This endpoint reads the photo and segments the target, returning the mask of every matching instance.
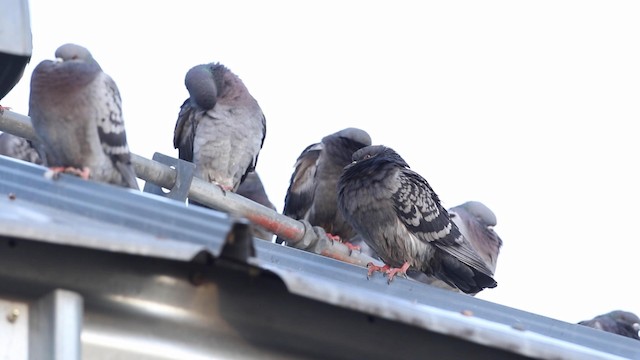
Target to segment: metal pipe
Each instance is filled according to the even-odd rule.
[[[373,258],[356,251],[352,251],[344,244],[330,240],[321,228],[311,226],[308,222],[295,220],[253,201],[231,192],[223,191],[220,187],[197,178],[193,178],[188,194],[189,198],[212,208],[238,216],[245,217],[251,222],[261,226],[277,235],[287,239],[290,246],[320,254],[365,267],[368,262],[376,262]],[[145,158],[135,154],[131,154],[136,175],[140,178],[167,189],[173,188],[177,178],[176,170],[159,162]],[[29,117],[5,109],[0,115],[0,130],[31,140],[35,140],[36,136]]]

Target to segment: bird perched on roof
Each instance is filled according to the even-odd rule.
[[[41,165],[42,161],[37,151],[30,141],[24,138],[8,133],[0,133],[0,155],[6,156],[37,164]]]
[[[640,330],[640,318],[633,313],[620,310],[616,310],[611,312],[594,317],[593,319],[581,321],[578,324],[620,335],[635,339],[640,340],[639,332]]]
[[[178,149],[180,159],[192,162],[196,165],[195,175],[208,182],[218,184],[223,190],[235,192],[248,173],[254,170],[266,135],[266,122],[265,117],[258,103],[252,96],[240,78],[219,62],[194,66],[185,75],[185,84],[190,96],[181,106],[174,132],[174,147]]]
[[[238,188],[236,193],[244,197],[271,209],[276,211],[276,208],[269,199],[262,182],[257,172],[253,171],[248,173],[245,179]],[[274,234],[266,229],[258,225],[253,226],[255,236],[262,239],[270,241],[272,240]]]
[[[487,206],[480,202],[476,201],[469,201],[457,206],[453,207],[448,210],[451,219],[458,227],[460,231],[473,246],[493,274],[495,274],[498,256],[503,242],[493,228],[497,223],[497,219],[495,215]]]
[[[120,93],[113,79],[107,75],[85,47],[70,43],[59,46],[54,55],[62,61],[44,60],[37,65],[32,74],[29,104],[29,115],[45,156],[42,156],[46,166],[51,167],[54,173],[69,172],[98,181],[139,190],[131,160],[131,156],[127,142],[122,112]]]
[[[465,293],[476,293],[483,289],[497,286],[491,271],[451,220],[447,211],[441,204],[437,195],[422,176],[411,170],[403,158],[391,148],[380,145],[364,147],[353,154],[353,162],[345,168],[338,184],[338,203],[347,220],[381,258],[386,266],[380,267],[373,265],[369,266],[369,276],[376,270],[386,272],[390,282],[396,274],[405,274],[408,269],[420,271],[437,278]]]
[[[285,199],[283,214],[297,220],[306,219],[312,225],[321,227],[334,239],[348,241],[357,234],[350,224],[346,222],[337,205],[337,184],[344,167],[351,162],[351,156],[357,150],[371,144],[371,139],[368,133],[363,130],[355,128],[347,128],[326,136],[319,143],[313,144],[304,149],[296,161],[288,190]],[[275,241],[281,243],[285,239],[279,238]]]

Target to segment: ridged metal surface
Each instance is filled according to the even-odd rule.
[[[0,156],[0,298],[36,299],[58,288],[76,292],[84,298],[85,312],[82,339],[84,357],[91,359],[252,358],[259,355],[268,358],[423,358],[430,354],[450,358],[640,359],[640,343],[631,339],[548,318],[401,278],[389,284],[379,275],[367,281],[365,268],[300,250],[254,239],[256,256],[246,261],[220,258],[225,240],[233,224],[227,215],[213,210],[186,207],[183,203],[144,193],[86,181],[69,176],[54,180],[44,178],[44,168]]]

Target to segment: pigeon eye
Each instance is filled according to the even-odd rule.
[[[366,154],[363,159],[368,159],[372,157],[372,155],[370,154]]]

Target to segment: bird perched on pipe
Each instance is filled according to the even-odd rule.
[[[240,78],[219,62],[194,66],[186,73],[185,84],[190,96],[181,106],[174,132],[174,147],[179,150],[179,158],[194,163],[196,176],[208,182],[219,185],[223,190],[235,192],[248,173],[254,170],[266,135],[266,119],[260,107]]]
[[[351,225],[347,223],[337,206],[337,184],[344,167],[351,162],[352,154],[357,150],[371,144],[371,138],[366,131],[356,128],[347,128],[324,137],[320,143],[313,144],[304,149],[296,161],[288,190],[286,194],[283,214],[298,220],[305,219],[312,225],[323,227],[331,239],[344,241],[347,246],[351,243],[347,242],[357,234]],[[280,243],[285,240],[279,237],[275,241]]]
[[[451,219],[458,227],[460,231],[472,245],[490,270],[492,274],[495,274],[500,249],[503,245],[503,241],[495,231],[493,227],[497,225],[497,219],[495,215],[487,206],[480,202],[476,201],[469,201],[460,205],[453,207],[448,210]]]
[[[436,193],[422,176],[411,170],[403,158],[391,148],[380,145],[363,147],[352,155],[352,163],[345,167],[338,184],[338,204],[346,219],[373,249],[386,265],[381,267],[370,264],[368,275],[376,271],[386,272],[390,283],[396,274],[405,274],[408,269],[424,272],[428,276],[433,276],[465,293],[477,293],[483,289],[497,286],[491,271],[450,218],[446,209],[442,206]]]
[[[615,310],[608,313],[596,316],[593,319],[580,321],[578,324],[620,335],[628,337],[633,339],[640,340],[639,332],[640,330],[640,318],[633,313],[627,311]]]
[[[29,104],[29,112],[42,154],[43,162],[56,174],[60,172],[70,172],[85,178],[139,190],[131,160],[131,156],[127,142],[123,118],[120,93],[113,79],[105,73],[87,48],[74,44],[64,44],[56,50],[55,55],[60,61],[44,60],[37,65],[32,74]]]

